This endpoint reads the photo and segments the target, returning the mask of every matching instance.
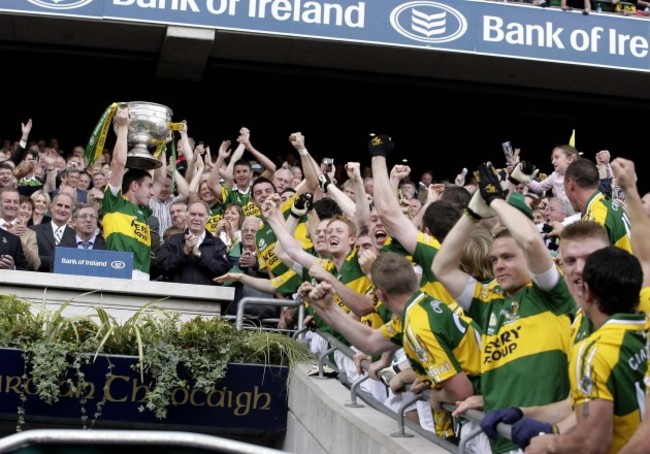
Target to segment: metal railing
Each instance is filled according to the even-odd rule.
[[[484,412],[472,409],[465,411],[460,418],[477,424],[477,430],[464,434],[457,445],[439,437],[433,433],[424,429],[420,425],[406,419],[405,414],[406,409],[409,405],[418,400],[429,401],[430,395],[429,390],[424,390],[412,401],[405,402],[396,412],[386,407],[383,403],[379,402],[379,407],[375,404],[379,401],[369,394],[358,391],[359,384],[369,378],[368,370],[371,362],[363,359],[360,364],[362,368],[366,373],[350,384],[345,379],[341,381],[350,388],[352,405],[346,405],[353,408],[359,406],[356,401],[357,395],[369,405],[397,421],[397,430],[390,436],[397,437],[409,436],[405,432],[406,427],[442,448],[454,453],[464,454],[467,443],[482,433],[479,425],[484,416]],[[328,361],[329,352],[339,351],[352,360],[356,352],[334,336],[325,332],[315,331],[329,343],[330,347],[327,352],[319,357],[319,377],[323,378],[322,371],[324,367],[323,361]],[[512,424],[499,423],[496,428],[499,435],[510,440]],[[450,403],[442,403],[441,407],[452,413],[457,407]],[[381,376],[389,381],[394,372],[387,372]],[[409,389],[408,384],[405,389]]]
[[[364,406],[357,402],[358,396],[368,405],[397,421],[397,430],[390,436],[397,437],[410,436],[406,432],[406,427],[440,447],[453,453],[464,454],[466,445],[469,441],[482,433],[480,427],[469,433],[464,434],[458,445],[450,442],[423,428],[405,417],[406,409],[414,402],[418,400],[429,401],[430,394],[428,390],[424,390],[411,401],[406,402],[395,412],[376,399],[372,395],[361,390],[360,385],[366,380],[370,378],[367,372],[371,364],[369,360],[362,360],[360,364],[365,373],[352,383],[348,382],[344,374],[338,374],[339,380],[346,386],[350,388],[351,395],[350,402],[345,405],[352,408]],[[247,297],[241,299],[237,310],[236,325],[238,330],[246,329],[244,310],[247,305],[266,305],[298,307],[298,318],[297,329],[287,330],[273,329],[292,333],[292,338],[301,339],[309,328],[304,325],[305,308],[301,299],[291,300],[264,298]],[[318,359],[318,374],[315,378],[326,379],[325,370],[326,365],[340,372],[335,365],[330,363],[329,357],[334,351],[338,351],[352,360],[356,351],[329,333],[317,330],[316,333],[328,342],[329,347]],[[464,412],[461,419],[473,422],[479,425],[484,415],[482,411],[471,409]],[[500,423],[497,427],[497,432],[504,438],[511,439],[511,425]],[[442,407],[446,410],[452,412],[458,408],[452,403],[442,403]],[[386,377],[381,378],[387,383],[394,372],[386,372]],[[273,318],[261,322],[271,322]],[[407,384],[406,390],[410,389]]]
[[[143,430],[107,430],[35,429],[6,436],[0,439],[0,453],[8,453],[34,445],[80,445],[145,446],[176,446],[186,448],[202,449],[210,452],[227,453],[266,454],[275,454],[283,452],[277,450],[219,437],[204,434],[184,432]]]

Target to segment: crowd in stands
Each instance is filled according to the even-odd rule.
[[[650,2],[643,0],[633,0],[629,1],[617,0],[495,0],[498,1],[506,1],[512,3],[518,3],[543,7],[552,7],[561,9],[565,11],[579,10],[583,14],[587,15],[591,13],[601,13],[628,16],[634,15],[644,17],[650,16]]]
[[[133,253],[133,278],[209,286],[234,285],[236,298],[223,312],[234,315],[241,297],[302,298],[307,307],[306,325],[336,336],[358,352],[356,362],[335,354],[337,369],[351,381],[359,375],[358,360],[372,360],[366,390],[393,407],[398,396],[429,389],[431,400],[411,406],[407,416],[442,438],[457,442],[478,428],[460,416],[469,409],[483,409],[482,435],[471,440],[465,451],[478,453],[539,452],[650,452],[648,313],[650,300],[650,194],[639,195],[634,162],[602,150],[591,159],[571,145],[562,143],[549,152],[552,171],[544,175],[539,168],[551,168],[532,156],[520,156],[519,149],[503,163],[482,163],[478,169],[463,169],[453,181],[435,181],[431,169],[414,176],[404,163],[388,168],[387,155],[399,152],[390,136],[373,135],[368,144],[370,167],[351,161],[340,167],[313,158],[300,131],[287,137],[297,156],[278,163],[253,146],[251,132],[243,126],[235,143],[225,140],[215,153],[190,137],[187,123],[168,143],[155,169],[128,168],[129,107],[119,107],[114,117],[114,147],[95,159],[80,145],[66,153],[55,140],[47,142],[31,138],[32,120],[22,124],[20,141],[6,143],[0,154],[0,268],[51,272],[60,248],[101,249]],[[251,308],[248,317],[276,320],[278,329],[296,328],[296,310],[268,305]],[[307,335],[312,351],[321,354],[328,348],[324,339],[312,330]],[[381,382],[379,372],[389,367],[399,372],[387,386]],[[498,423],[513,424],[510,440],[497,433]],[[457,405],[453,414],[441,407],[441,402]]]

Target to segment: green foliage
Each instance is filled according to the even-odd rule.
[[[45,303],[37,305],[11,295],[0,295],[0,347],[12,347],[22,349],[25,360],[24,384],[31,378],[30,391],[34,390],[41,400],[49,404],[57,403],[62,389],[67,389],[72,395],[83,396],[87,383],[81,367],[95,361],[99,354],[136,356],[138,360],[136,367],[147,390],[141,411],[151,411],[160,419],[165,419],[173,390],[179,387],[194,388],[209,392],[225,377],[229,363],[244,363],[289,366],[314,359],[313,354],[302,344],[283,334],[258,330],[237,331],[234,325],[226,319],[198,317],[182,323],[179,314],[167,311],[155,305],[155,301],[144,306],[123,323],[99,306],[93,315],[85,317],[67,317],[62,314],[70,301],[53,311],[47,309]],[[104,402],[99,402],[90,423],[85,408],[86,399],[80,398],[83,428],[91,426],[100,415]],[[18,409],[18,431],[24,423],[25,410],[22,404]],[[107,377],[113,372],[109,361]],[[24,388],[21,402],[26,400]]]

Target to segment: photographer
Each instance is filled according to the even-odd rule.
[[[557,197],[549,197],[548,217],[548,221],[542,225],[540,229],[546,245],[552,251],[557,251],[559,243],[559,236],[565,226],[577,221],[581,219],[579,214],[569,215],[570,209],[563,200]]]
[[[56,179],[60,179],[60,183],[54,191],[50,195],[52,199],[59,193],[62,187],[68,186],[76,192],[76,203],[87,203],[87,191],[78,188],[81,171],[78,167],[76,162],[72,161],[68,168],[59,173]]]

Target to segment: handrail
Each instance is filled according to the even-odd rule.
[[[421,435],[441,447],[454,453],[463,454],[465,451],[465,446],[468,441],[483,432],[480,430],[475,430],[465,436],[465,440],[457,446],[429,432],[422,433],[418,431]],[[317,330],[317,334],[325,339],[331,347],[329,351],[338,350],[349,358],[352,358],[356,352],[336,337],[329,333]],[[401,415],[390,410],[390,416],[397,420],[398,424],[398,431],[391,436],[404,436],[404,425],[408,425],[410,429],[414,429],[415,424],[409,421],[405,420],[403,412],[407,405],[403,405],[400,409]],[[464,412],[461,418],[479,424],[484,416],[484,412],[473,409],[469,409]],[[498,434],[503,437],[511,440],[511,433],[512,425],[503,423],[499,423],[496,428]],[[442,403],[442,407],[446,410],[452,412],[457,409],[456,405],[449,403]],[[425,390],[420,393],[420,400],[429,401],[430,395],[429,390]],[[360,364],[363,370],[367,372],[371,363],[369,360],[362,360]],[[365,402],[366,398],[363,393],[356,392],[356,389],[352,389],[352,402],[356,402],[356,395],[361,395]],[[328,355],[322,355],[318,363],[326,359]],[[324,366],[319,363],[319,370]],[[411,387],[407,384],[406,391]]]
[[[0,439],[0,453],[6,453],[35,444],[63,444],[96,445],[153,445],[178,446],[202,449],[224,453],[267,454],[274,454],[283,452],[277,450],[210,435],[186,432],[143,430],[104,430],[39,429],[35,429],[9,435]]]
[[[298,307],[298,330],[302,330],[304,318],[304,305],[301,299],[294,300],[290,299],[264,298],[262,297],[244,297],[239,301],[236,316],[236,329],[241,331],[244,327],[244,310],[247,305],[270,305],[278,307],[282,307],[286,306],[291,307]],[[284,330],[276,329],[280,332]]]

